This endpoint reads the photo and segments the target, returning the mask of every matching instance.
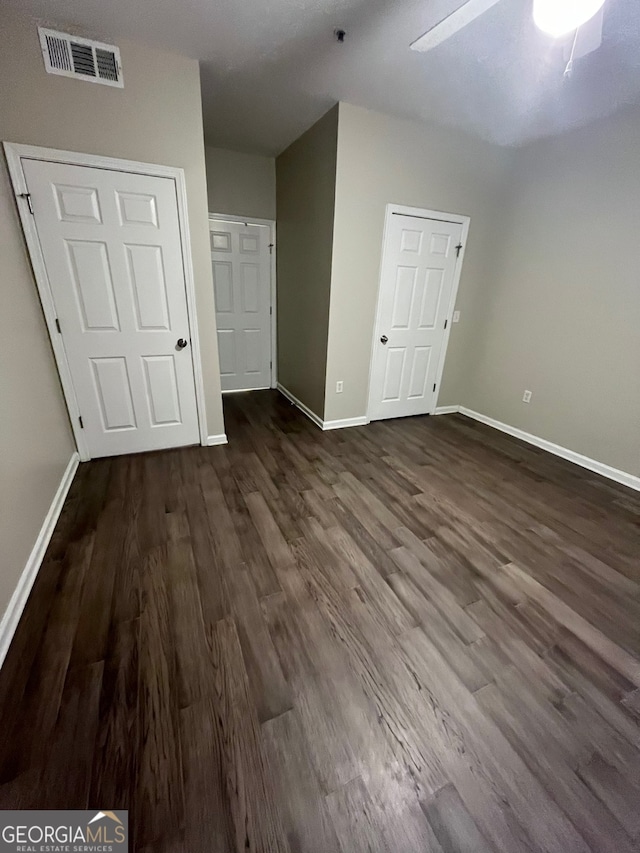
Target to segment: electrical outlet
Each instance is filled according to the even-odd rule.
[[[531,401],[532,396],[532,392],[526,389],[522,398],[524,403],[530,403]]]
[[[339,379],[336,383],[336,393],[342,393],[343,391],[343,381]]]
[[[458,323],[460,320],[460,312],[461,311],[457,310],[453,312],[453,317],[452,319],[453,323]]]

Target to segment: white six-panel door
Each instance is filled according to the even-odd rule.
[[[392,213],[389,219],[385,241],[371,373],[369,416],[372,420],[430,413],[434,411],[436,396],[436,381],[445,334],[445,323],[450,306],[456,270],[456,262],[463,228],[462,224]]]
[[[215,298],[221,381],[222,391],[249,390],[271,387],[271,284],[270,229],[266,226],[210,219],[211,256]]]
[[[199,443],[199,432],[175,181],[168,178],[36,160],[22,159],[23,168],[33,208],[34,217],[90,456],[99,457]]]

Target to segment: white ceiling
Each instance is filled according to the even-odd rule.
[[[597,52],[577,61],[572,79],[563,81],[563,48],[537,31],[531,20],[531,0],[503,0],[463,31],[428,54],[411,51],[408,45],[459,4],[461,0],[107,0],[4,0],[48,21],[61,26],[75,25],[104,40],[130,39],[160,46],[201,60],[205,130],[207,144],[268,154],[279,153],[339,99],[399,116],[453,125],[500,145],[518,145],[538,137],[557,133],[610,113],[625,103],[640,102],[640,0],[607,0],[603,44]],[[344,45],[332,39],[337,25],[348,31]]]

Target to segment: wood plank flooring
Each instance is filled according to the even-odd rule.
[[[256,392],[225,399],[228,447],[195,448],[99,461],[81,465],[0,677],[0,806],[4,808],[128,808],[135,852],[186,853],[276,852],[305,853],[628,853],[640,850],[640,495],[457,415],[376,423],[364,428],[322,433],[275,392]]]

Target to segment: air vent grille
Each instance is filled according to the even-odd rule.
[[[98,74],[101,79],[116,81],[118,80],[118,66],[113,51],[96,48],[95,51]]]
[[[119,48],[113,46],[46,29],[40,28],[39,32],[44,61],[47,72],[117,87],[124,87]]]
[[[71,42],[71,50],[73,62],[73,70],[78,74],[95,77],[96,71],[93,49],[90,45],[82,44],[75,42]]]
[[[71,71],[71,65],[69,44],[67,40],[48,35],[46,37],[46,45],[51,65],[60,70]]]

